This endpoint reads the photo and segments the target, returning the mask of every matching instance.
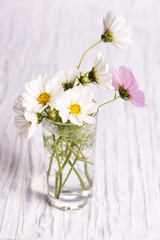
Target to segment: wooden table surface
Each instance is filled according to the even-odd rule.
[[[69,0],[0,0],[0,11],[0,121],[1,125],[0,138],[0,240],[51,240],[156,240],[160,240],[160,108],[159,104],[160,100],[160,0],[102,0],[98,1],[94,0],[79,1]],[[85,57],[82,67],[85,72],[92,67],[96,54],[102,51],[111,67],[118,68],[121,64],[130,67],[133,71],[138,81],[140,87],[146,94],[147,108],[135,108],[131,103],[120,100],[105,107],[99,112],[96,153],[94,192],[92,201],[81,210],[64,212],[51,207],[46,200],[46,166],[43,156],[43,146],[40,126],[32,139],[27,142],[22,142],[19,138],[13,122],[14,114],[12,109],[18,94],[24,91],[24,84],[34,78],[40,73],[47,73],[53,75],[60,70],[66,70],[71,66],[76,66],[84,50],[99,40],[103,28],[102,23],[102,18],[110,9],[126,17],[128,26],[132,26],[133,32],[134,44],[128,51],[124,52],[109,44],[102,44],[98,46]],[[109,95],[95,88],[94,92],[99,103],[103,103],[106,99],[110,99]]]

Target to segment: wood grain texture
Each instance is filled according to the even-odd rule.
[[[159,109],[160,93],[160,1],[156,0],[99,0],[76,1],[70,0],[38,0],[1,0],[0,15],[0,119],[1,126],[0,137],[0,240],[47,240],[51,239],[60,240],[160,240],[160,113]],[[46,165],[43,158],[43,147],[40,127],[29,142],[21,142],[13,123],[14,114],[12,108],[18,94],[24,91],[24,84],[43,72],[53,75],[60,70],[67,70],[68,67],[77,65],[81,55],[85,49],[98,40],[102,30],[102,18],[108,10],[113,10],[125,16],[134,33],[134,45],[125,53],[110,45],[103,44],[91,51],[85,58],[82,67],[84,71],[90,69],[97,53],[101,51],[106,55],[106,59],[111,66],[118,68],[121,64],[132,68],[141,88],[145,93],[148,106],[144,109],[139,109],[121,100],[103,108],[99,113],[97,139],[94,192],[92,201],[82,209],[77,211],[63,212],[50,207],[46,200],[46,180],[45,173]],[[111,96],[95,89],[94,91],[100,104]]]

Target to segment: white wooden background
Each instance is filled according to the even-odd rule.
[[[160,93],[160,0],[85,0],[0,0],[0,240],[51,240],[160,240],[160,113],[159,109]],[[87,70],[91,68],[96,55],[100,50],[106,55],[106,59],[112,67],[127,66],[132,69],[139,83],[140,87],[145,93],[148,106],[142,109],[138,108],[127,102],[120,100],[101,109],[99,116],[98,123],[94,194],[92,201],[87,206],[80,210],[63,212],[53,208],[46,202],[45,162],[44,164],[41,132],[40,128],[29,142],[21,142],[13,123],[14,114],[12,108],[18,94],[24,91],[24,84],[42,72],[53,75],[60,70],[67,70],[68,67],[77,65],[81,55],[85,49],[98,40],[103,29],[102,18],[110,9],[126,17],[128,25],[132,27],[134,34],[134,45],[126,53],[108,44],[103,43],[88,54],[85,59],[81,69]],[[95,89],[99,104],[111,97],[99,90],[97,94]]]

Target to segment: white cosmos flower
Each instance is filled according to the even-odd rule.
[[[76,68],[70,68],[66,71],[68,72],[60,71],[54,76],[58,79],[58,81],[63,88],[65,90],[69,90],[67,89],[72,88],[75,80],[76,76],[79,77],[80,73],[80,71]]]
[[[91,71],[90,71],[88,76],[90,80],[96,83],[101,86],[104,90],[110,93],[114,90],[114,87],[112,85],[112,76],[109,72],[108,74],[109,66],[106,62],[105,63],[104,56],[101,54],[103,53],[99,53],[94,63],[94,65]]]
[[[17,127],[19,131],[19,135],[22,140],[29,139],[33,134],[38,124],[37,122],[38,120],[36,114],[33,112],[25,112],[25,108],[23,106],[23,100],[22,96],[19,96],[17,99],[17,101],[14,106],[13,108],[17,115],[15,118],[14,122],[16,127]]]
[[[108,12],[106,16],[103,20],[104,29],[104,33],[101,36],[104,42],[112,42],[114,45],[123,50],[126,50],[128,46],[130,46],[133,42],[131,38],[132,34],[132,32],[131,28],[125,26],[125,22],[126,22],[125,18],[119,15],[117,15],[113,12],[112,11]]]
[[[56,100],[60,95],[62,91],[60,84],[58,83],[58,79],[52,77],[51,79],[47,74],[42,74],[38,76],[36,80],[33,80],[27,83],[25,86],[27,93],[22,94],[24,100],[23,102],[23,106],[25,107],[27,111],[40,112],[49,105],[49,106],[54,108]]]
[[[77,125],[82,126],[84,121],[88,123],[94,123],[95,119],[91,116],[88,115],[97,111],[97,104],[92,102],[93,98],[93,94],[86,88],[88,87],[84,87],[81,85],[75,87],[64,92],[59,99],[57,99],[56,105],[56,109],[59,110],[59,114],[62,119],[63,123],[66,123],[69,119],[70,121],[70,122]]]

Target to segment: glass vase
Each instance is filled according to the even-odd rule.
[[[92,124],[84,123],[82,127],[74,124],[69,124],[57,123],[50,120],[43,120],[42,123],[43,132],[44,146],[47,151],[47,156],[49,163],[47,175],[48,199],[51,205],[60,209],[65,210],[74,209],[78,209],[84,206],[92,196],[93,179],[94,171],[95,148],[96,130],[96,123]]]

